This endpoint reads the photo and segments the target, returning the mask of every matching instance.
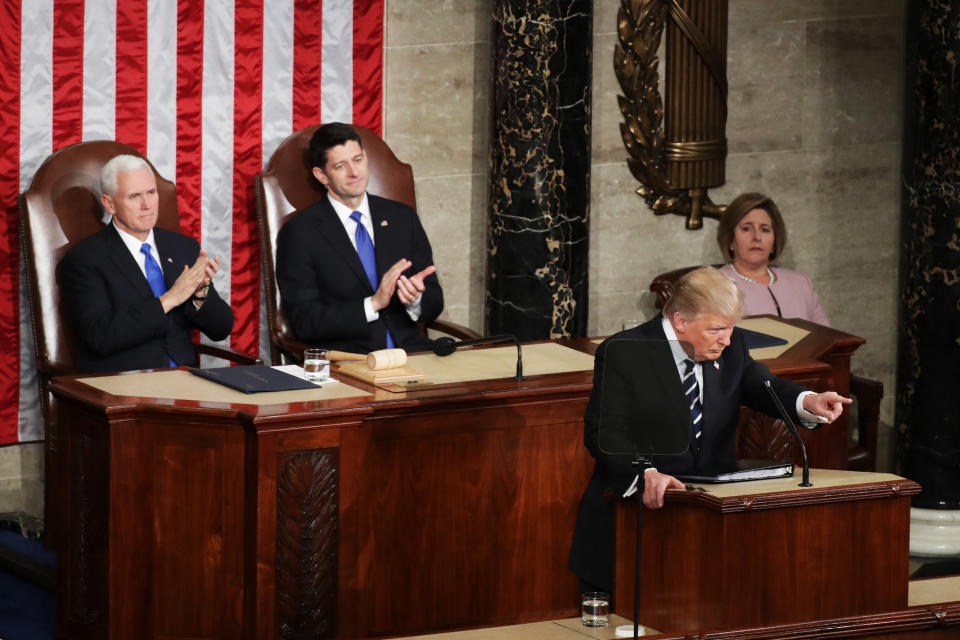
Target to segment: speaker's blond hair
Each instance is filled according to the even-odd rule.
[[[699,315],[709,313],[716,314],[735,322],[740,319],[743,309],[743,300],[742,293],[731,280],[717,269],[710,267],[702,267],[689,272],[679,279],[673,287],[671,296],[664,305],[664,315],[670,319],[677,311],[686,318],[692,319]]]

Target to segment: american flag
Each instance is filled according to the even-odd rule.
[[[252,181],[279,143],[290,133],[311,124],[330,121],[354,122],[379,132],[382,122],[383,0],[0,0],[0,134],[2,141],[0,184],[4,206],[0,227],[0,445],[43,439],[27,298],[23,289],[17,229],[16,196],[27,188],[38,166],[55,150],[82,141],[106,139],[128,143],[147,155],[162,175],[177,182],[182,229],[224,262],[215,285],[232,306],[237,321],[228,344],[245,352],[266,354],[265,319],[261,307],[259,258]]]

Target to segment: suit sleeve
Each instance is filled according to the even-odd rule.
[[[828,318],[820,303],[809,276],[803,273],[803,278],[807,289],[805,296],[807,300],[808,312],[808,319],[818,324],[829,327],[830,325]]]
[[[411,238],[411,254],[410,259],[413,265],[407,272],[408,275],[418,273],[433,264],[432,249],[418,216],[411,210],[412,221]],[[442,289],[437,274],[433,273],[424,280],[425,289],[421,299],[421,312],[419,320],[426,324],[437,318],[443,310],[444,303]]]
[[[231,308],[219,295],[211,283],[206,299],[199,309],[195,307],[192,300],[188,300],[181,306],[190,324],[201,331],[210,339],[216,341],[222,340],[229,336],[233,328],[234,318]]]
[[[315,344],[328,340],[347,338],[365,339],[370,331],[363,306],[364,293],[359,290],[349,298],[335,295],[323,289],[319,275],[322,270],[335,268],[323,262],[323,257],[317,255],[318,240],[315,233],[296,223],[296,218],[282,227],[277,237],[277,265],[276,276],[283,304],[294,333],[301,340]]]
[[[630,485],[637,474],[637,468],[632,465],[632,456],[621,453],[610,453],[601,449],[600,440],[601,399],[604,384],[618,384],[619,380],[605,375],[606,351],[609,343],[605,341],[596,349],[593,385],[584,417],[584,444],[597,462],[597,471],[602,477],[605,486],[612,488],[618,495],[622,495]]]
[[[108,277],[119,277],[106,271],[111,267],[95,256],[68,253],[60,265],[61,288],[72,325],[79,339],[83,341],[92,352],[100,356],[105,356],[163,336],[167,330],[167,317],[159,300],[152,296],[115,304],[110,293]]]

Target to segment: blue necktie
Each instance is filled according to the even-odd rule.
[[[365,272],[372,288],[376,291],[379,284],[376,267],[376,262],[375,249],[371,238],[361,221],[362,214],[358,211],[351,212],[350,218],[356,222],[355,240],[357,251]],[[395,346],[389,330],[386,331],[386,348],[392,348]]]
[[[143,243],[139,251],[145,255],[145,271],[147,280],[151,289],[154,294],[158,298],[167,291],[164,277],[162,271],[152,255],[149,243]],[[177,366],[176,362],[171,358],[168,359],[171,367]]]
[[[691,421],[691,443],[690,448],[695,454],[699,452],[700,444],[700,438],[702,434],[702,408],[699,393],[699,388],[695,372],[695,361],[688,359],[684,361],[686,369],[682,382],[684,393],[690,405]]]
[[[159,266],[151,254],[151,246],[147,243],[143,243],[139,251],[145,255],[145,271],[148,282],[152,291],[156,297],[163,295],[167,291],[163,274]]]

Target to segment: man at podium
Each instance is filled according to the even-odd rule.
[[[643,503],[648,508],[661,508],[666,490],[685,488],[674,474],[699,473],[735,463],[736,433],[740,404],[774,417],[779,414],[763,383],[769,379],[773,390],[795,419],[805,423],[831,423],[841,415],[843,405],[852,402],[832,391],[816,394],[795,383],[774,377],[766,366],[751,359],[740,330],[734,327],[742,313],[742,295],[732,282],[715,268],[703,268],[692,271],[679,280],[661,315],[637,327],[613,335],[598,347],[595,359],[594,385],[584,418],[584,441],[597,463],[580,504],[568,566],[580,579],[581,591],[611,591],[613,579],[614,502],[603,495],[610,488],[618,498],[626,498],[641,490]],[[605,356],[616,341],[642,341],[659,344],[664,357],[654,362],[635,362],[618,378],[638,381],[655,377],[661,389],[681,399],[681,411],[689,404],[689,422],[684,412],[683,421],[690,425],[689,446],[681,455],[653,456],[653,465],[640,480],[632,456],[600,447],[600,415],[604,381]],[[653,392],[638,385],[626,392],[640,394]]]

